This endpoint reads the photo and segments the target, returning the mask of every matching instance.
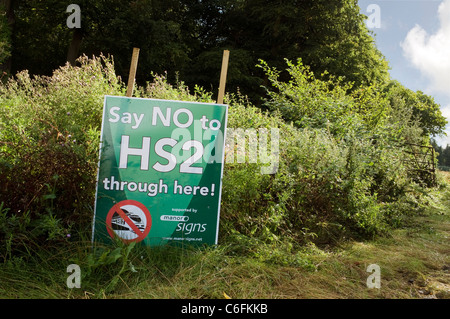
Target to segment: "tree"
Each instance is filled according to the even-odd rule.
[[[189,86],[198,84],[212,90],[217,89],[223,48],[231,50],[227,87],[231,92],[239,89],[256,101],[264,92],[260,86],[269,84],[264,74],[256,65],[259,59],[265,60],[269,65],[282,69],[286,58],[293,61],[300,57],[318,76],[326,70],[331,74],[345,77],[346,81],[355,82],[354,87],[384,82],[388,78],[387,63],[374,45],[374,41],[364,23],[365,16],[360,13],[356,0],[282,0],[126,0],[81,0],[77,2],[81,9],[81,28],[69,29],[65,23],[69,14],[66,10],[71,0],[23,0],[15,2],[14,9],[17,20],[13,40],[13,72],[28,68],[31,73],[48,74],[68,60],[72,62],[77,53],[90,55],[102,53],[114,55],[117,73],[126,78],[133,46],[139,47],[141,51],[137,76],[138,83],[149,80],[151,72],[162,73],[167,71],[173,80],[177,71]]]
[[[309,65],[315,76],[327,80],[331,74],[354,84],[350,87],[355,89],[361,86],[381,85],[389,80],[387,62],[375,46],[374,41],[364,22],[365,16],[361,14],[356,0],[282,0],[107,0],[81,0],[77,2],[81,9],[81,28],[70,29],[66,24],[69,13],[65,12],[72,0],[20,0],[11,7],[16,19],[12,41],[12,73],[28,68],[30,73],[50,75],[53,70],[69,61],[73,64],[76,57],[82,54],[90,55],[109,54],[113,56],[117,73],[127,81],[132,49],[138,46],[141,50],[136,80],[141,83],[150,80],[152,73],[167,73],[173,82],[177,74],[191,87],[197,84],[211,91],[217,91],[223,49],[231,50],[227,82],[228,91],[240,91],[258,105],[266,91],[261,87],[270,85],[266,76],[256,65],[261,58],[274,68],[284,69],[284,58],[294,61],[301,57],[304,65]],[[436,122],[434,129],[430,127],[431,133],[439,131],[440,123]],[[427,111],[417,109],[418,115],[433,115]],[[422,97],[423,105],[433,105],[426,98]],[[288,79],[288,73],[283,73],[279,79]],[[433,118],[428,118],[427,124],[433,123]]]
[[[284,69],[284,58],[294,61],[301,57],[304,65],[309,65],[315,74],[319,75],[325,71],[337,76],[344,76],[346,81],[355,83],[354,87],[386,82],[389,78],[387,62],[378,50],[364,22],[365,16],[361,14],[356,0],[337,1],[321,0],[312,1],[306,0],[216,0],[212,1],[199,1],[192,9],[198,17],[200,32],[198,36],[201,45],[198,53],[194,54],[192,66],[201,75],[202,85],[215,84],[207,81],[217,77],[219,71],[221,51],[226,48],[231,50],[230,67],[228,74],[227,88],[239,87],[246,95],[256,92],[258,96],[265,92],[259,89],[260,84],[269,85],[263,73],[255,67],[260,58],[278,69]]]
[[[376,47],[374,40],[365,24],[366,16],[362,15],[356,0],[349,0],[345,1],[322,1],[314,2],[311,31],[305,44],[306,48],[303,59],[305,63],[311,66],[316,73],[326,71],[337,76],[344,76],[347,81],[354,82],[354,87],[366,86],[385,83],[389,79],[388,64],[381,53]]]
[[[82,54],[90,55],[109,54],[114,56],[117,73],[123,77],[127,77],[133,47],[141,48],[137,80],[142,82],[149,80],[151,71],[159,73],[167,71],[173,76],[189,62],[188,54],[191,47],[196,47],[191,35],[195,27],[194,22],[187,19],[188,8],[184,1],[170,0],[142,0],[138,1],[120,0],[82,0],[75,2],[81,7],[81,28],[70,29],[65,23],[69,15],[66,10],[72,0],[49,0],[44,2],[36,0],[21,0],[14,7],[17,18],[13,55],[14,57],[13,72],[27,68],[32,74],[49,74],[58,67]]]
[[[439,146],[433,138],[431,141],[431,145],[433,146],[436,153],[439,168],[442,170],[449,171],[450,169],[450,145],[447,144],[445,147]]]
[[[440,109],[440,105],[436,103],[432,97],[427,95],[420,91],[415,92],[405,87],[397,81],[392,80],[385,86],[383,90],[390,103],[391,110],[400,111],[403,117],[409,117],[413,120],[417,121],[419,126],[422,130],[422,136],[428,139],[432,136],[443,135],[447,121]]]
[[[6,18],[5,19],[5,14],[0,11],[0,64],[8,58],[10,54],[9,49],[10,43],[9,34],[9,30]]]
[[[0,0],[0,70],[4,72],[9,72],[11,64],[10,58],[11,54],[11,30],[14,24],[14,16],[13,11],[11,5],[11,0]]]
[[[70,39],[71,31],[66,25],[67,14],[66,9],[70,1],[68,0],[50,0],[46,1],[32,0],[24,0],[20,1],[14,1],[12,6],[16,18],[14,28],[12,39],[13,44],[12,53],[12,63],[11,72],[15,73],[24,69],[28,69],[33,74],[37,74],[50,75],[53,70],[60,66],[65,64],[67,50]]]

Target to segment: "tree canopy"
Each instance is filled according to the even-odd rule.
[[[0,1],[0,65],[1,65],[10,57],[11,37],[8,18],[7,13],[8,13],[8,9],[6,5],[7,4]]]
[[[257,91],[264,80],[261,73],[255,66],[261,58],[276,67],[284,64],[284,58],[295,59],[299,57],[316,72],[320,73],[326,70],[335,75],[343,76],[357,85],[383,81],[387,78],[387,63],[375,46],[372,38],[364,23],[365,16],[360,13],[356,0],[336,1],[320,0],[316,1],[294,0],[283,1],[247,0],[141,0],[134,1],[116,0],[77,1],[81,11],[81,29],[69,29],[66,25],[66,8],[73,1],[65,0],[21,0],[12,2],[15,19],[13,29],[13,72],[28,68],[32,74],[50,74],[52,70],[65,63],[70,45],[73,41],[80,41],[79,54],[110,54],[114,56],[118,73],[126,77],[132,46],[141,47],[138,81],[148,80],[151,71],[159,73],[166,71],[172,74],[178,72],[189,83],[197,83],[206,87],[216,86],[218,72],[220,68],[221,50],[226,48],[232,51],[228,82],[231,88],[239,88],[246,93]]]
[[[178,76],[190,87],[199,85],[212,92],[217,92],[222,53],[225,48],[231,51],[227,82],[227,91],[239,91],[250,98],[256,105],[261,105],[269,82],[267,75],[257,66],[260,58],[273,68],[284,69],[286,59],[294,61],[300,58],[316,77],[326,81],[332,76],[341,79],[341,83],[349,83],[348,92],[356,91],[363,87],[375,86],[386,94],[393,108],[413,107],[414,118],[421,122],[424,135],[434,135],[442,133],[446,122],[434,100],[421,92],[412,92],[398,83],[390,82],[388,62],[376,47],[372,34],[365,25],[366,16],[361,13],[357,0],[127,0],[77,0],[81,10],[81,28],[70,29],[65,22],[70,15],[66,10],[73,0],[3,0],[9,24],[5,20],[4,15],[0,16],[0,62],[7,59],[11,75],[26,68],[31,74],[50,75],[53,70],[80,55],[110,55],[114,57],[116,72],[126,81],[130,63],[132,47],[140,47],[140,52],[137,82],[142,84],[152,79],[152,74],[166,74],[173,83]],[[289,80],[289,73],[280,73],[280,80]]]

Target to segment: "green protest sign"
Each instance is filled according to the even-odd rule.
[[[93,240],[106,242],[115,236],[126,242],[140,242],[149,246],[161,245],[172,242],[180,242],[194,244],[216,244],[218,234],[222,175],[224,160],[224,146],[227,112],[227,105],[148,99],[106,96],[104,105],[97,186],[93,227]]]

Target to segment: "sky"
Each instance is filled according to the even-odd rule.
[[[450,121],[450,0],[358,0],[362,13],[369,17],[365,22],[373,33],[377,47],[389,62],[391,78],[397,80],[406,87],[414,91],[419,90],[433,97],[436,103],[440,104],[442,114]],[[450,143],[450,124],[446,128],[447,136],[435,137],[437,143],[444,147]]]

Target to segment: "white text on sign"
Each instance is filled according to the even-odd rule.
[[[154,126],[161,124],[166,127],[170,127],[170,120],[172,119],[173,124],[179,128],[187,128],[191,126],[194,121],[192,112],[188,109],[182,108],[178,109],[172,114],[172,108],[166,108],[165,115],[160,107],[154,107],[152,115],[151,125]],[[119,113],[121,109],[116,105],[109,110],[110,115],[109,122],[116,123],[131,124],[131,129],[138,129],[146,114],[131,113],[127,112]],[[202,129],[205,130],[210,129],[216,131],[220,129],[221,125],[220,121],[216,119],[210,120],[204,115],[199,119]],[[184,120],[179,118],[184,114]]]
[[[141,157],[141,161],[140,170],[148,170],[149,168],[150,155],[151,137],[143,137],[142,142],[142,148],[133,148],[129,147],[130,136],[122,135],[121,140],[121,144],[119,166],[120,169],[126,169],[128,166],[128,156],[133,155]],[[177,159],[175,155],[164,150],[164,146],[175,147],[178,143],[175,139],[169,138],[162,138],[155,143],[154,147],[155,151],[158,156],[167,160],[167,164],[163,164],[158,161],[151,167],[156,171],[165,173],[171,171],[176,167]],[[203,173],[203,167],[193,167],[192,165],[202,158],[204,153],[204,148],[202,143],[194,140],[189,140],[182,144],[182,151],[188,151],[194,147],[195,151],[193,155],[189,157],[181,163],[179,169],[180,173],[201,174]]]
[[[102,180],[103,186],[106,191],[122,191],[126,190],[130,192],[136,192],[147,193],[148,196],[152,197],[161,194],[169,194],[169,187],[161,178],[158,183],[127,181],[119,181],[116,177],[112,176],[111,177],[107,177]],[[170,186],[170,192],[176,195],[190,195],[213,196],[215,195],[215,184],[211,184],[210,187],[194,185],[182,185],[178,180],[174,180],[173,186]]]

